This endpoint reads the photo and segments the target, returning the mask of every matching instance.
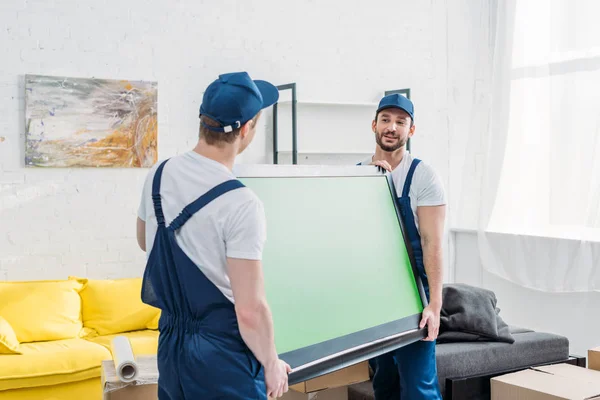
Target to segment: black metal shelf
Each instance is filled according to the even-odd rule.
[[[276,86],[280,91],[285,90],[291,90],[292,92],[292,163],[297,165],[297,157],[298,153],[297,148],[297,104],[296,83],[287,84]],[[277,126],[278,118],[278,103],[275,103],[273,107],[273,163],[278,165],[278,130]]]
[[[292,96],[291,104],[292,112],[292,164],[297,164],[298,158],[297,133],[297,94],[296,83],[290,83],[276,86],[279,91],[287,90],[291,90]],[[279,164],[278,136],[278,102],[273,105],[273,164]],[[410,100],[411,91],[409,87],[405,89],[389,90],[384,92],[385,96],[398,93],[404,95]],[[407,142],[407,150],[410,151],[411,143],[411,138]],[[324,105],[337,105],[338,103],[329,103],[323,102]],[[346,104],[349,105],[369,105],[366,103],[364,104]],[[311,104],[319,104],[321,103],[313,102]],[[346,105],[343,103],[339,103],[341,105]]]

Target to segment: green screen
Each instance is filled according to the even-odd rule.
[[[283,353],[420,313],[422,305],[415,282],[389,186],[385,176],[364,177],[291,177],[239,178],[263,201],[267,220],[267,241],[263,256],[263,264],[267,297],[273,316],[277,351]]]

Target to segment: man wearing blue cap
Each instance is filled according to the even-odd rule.
[[[232,174],[235,159],[253,140],[260,111],[278,101],[279,92],[276,87],[265,81],[252,80],[246,72],[222,74],[205,91],[200,111],[200,128],[199,141],[193,150],[171,158],[153,167],[146,180],[138,213],[137,234],[139,246],[148,254],[143,280],[142,301],[161,310],[157,358],[159,374],[158,399],[264,399],[268,396],[278,398],[288,391],[289,365],[278,358],[274,343],[273,325],[263,286],[261,259],[266,235],[266,219],[261,201]]]
[[[441,399],[437,375],[435,351],[435,340],[438,334],[442,301],[443,266],[442,253],[442,242],[446,202],[445,193],[441,181],[433,169],[427,164],[413,157],[406,149],[406,143],[415,131],[413,103],[407,98],[399,94],[392,94],[381,99],[372,126],[376,142],[375,154],[359,165],[376,165],[390,173],[397,191],[397,199],[401,215],[414,255],[419,275],[423,283],[428,302],[423,312],[420,327],[427,327],[427,338],[370,360],[370,365],[374,371],[373,384],[376,400],[399,399]]]

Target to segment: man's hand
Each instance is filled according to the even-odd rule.
[[[381,171],[382,172],[386,170],[390,172],[392,172],[392,168],[390,164],[387,161],[383,160],[377,160],[379,161],[374,161],[369,165],[374,165],[378,167]]]
[[[419,327],[422,328],[427,325],[428,331],[428,336],[422,340],[427,341],[434,341],[437,337],[439,332],[440,320],[440,311],[441,307],[434,305],[430,304],[423,310],[421,322],[420,321]]]
[[[284,393],[288,392],[288,375],[291,371],[291,367],[286,363],[279,359],[277,359],[272,362],[264,366],[265,370],[265,382],[267,390],[267,396],[271,398],[277,398],[282,397]]]

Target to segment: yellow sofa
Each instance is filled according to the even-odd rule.
[[[118,334],[129,338],[135,355],[156,354],[158,341],[158,322],[160,311],[141,302],[141,278],[106,280],[94,280],[76,277],[70,277],[64,280],[14,282],[0,281],[0,399],[63,400],[102,399],[101,361],[113,358],[111,352],[111,340]]]

